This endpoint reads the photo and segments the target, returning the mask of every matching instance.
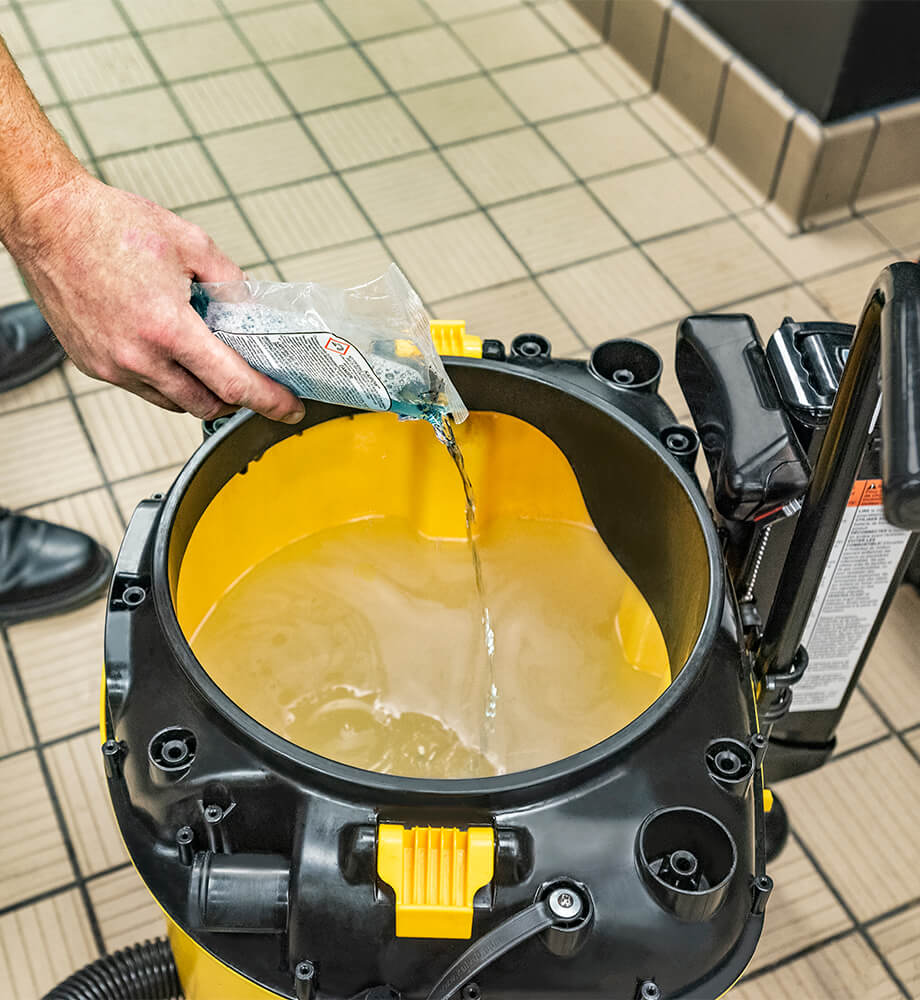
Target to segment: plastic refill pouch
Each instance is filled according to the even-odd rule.
[[[429,317],[420,299],[395,263],[384,274],[366,284],[348,289],[335,289],[312,283],[278,283],[252,280],[192,285],[192,304],[218,338],[238,352],[254,368],[290,388],[297,396],[361,409],[394,412],[406,418],[427,420],[439,428],[448,413],[458,424],[467,418],[468,412],[448,376],[431,339]]]

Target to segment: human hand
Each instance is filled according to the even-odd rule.
[[[80,170],[22,211],[5,240],[34,298],[62,345],[82,372],[120,386],[167,410],[188,412],[208,420],[244,405],[272,419],[296,422],[303,416],[303,404],[289,390],[250,367],[239,355],[216,338],[189,304],[191,281],[214,282],[239,280],[244,276],[201,229],[148,200],[108,186]]]

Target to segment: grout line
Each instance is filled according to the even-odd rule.
[[[121,871],[132,867],[131,861],[126,861],[86,876],[80,880],[69,882],[34,895],[15,903],[0,908],[0,917],[17,910],[31,906],[58,895],[80,888],[81,884],[86,885]],[[106,950],[103,945],[101,950],[104,955]]]
[[[659,33],[656,57],[649,85],[652,93],[658,92],[664,63],[664,58],[670,27],[673,7],[669,4],[663,12],[662,23]]]
[[[814,953],[856,933],[855,928],[851,926],[844,929],[787,954],[750,972],[743,975],[739,985],[748,983],[763,977]]]
[[[0,763],[9,759],[26,754],[39,749],[43,750],[82,736],[98,730],[98,725],[90,725],[63,735],[43,741],[0,755]]]
[[[906,738],[903,731],[898,729],[873,696],[866,690],[864,686],[860,685],[860,691],[872,707],[889,729],[891,733],[917,763],[920,764],[920,754]]]
[[[792,828],[790,835],[814,867],[827,888],[853,924],[856,932],[873,953],[906,1000],[912,1000],[911,994],[894,970],[881,950],[868,932],[865,923],[860,921],[847,903],[842,894],[833,883],[821,864],[800,835]]]
[[[845,759],[859,752],[876,746],[888,740],[895,734],[890,732],[884,734],[848,748],[842,751],[834,753],[826,762],[827,764],[834,763]]]
[[[728,57],[722,66],[711,118],[710,125],[706,139],[706,148],[714,148],[715,140],[720,119],[732,60]]]
[[[105,945],[100,926],[89,896],[74,845],[40,740],[38,730],[25,687],[21,672],[6,628],[0,626],[0,635],[17,691],[20,697],[27,723],[33,739],[33,749],[40,768],[59,832],[70,864],[75,877],[73,887],[78,889],[87,912],[87,917],[96,947],[100,955],[105,954]],[[17,902],[11,909],[18,909],[22,904]]]

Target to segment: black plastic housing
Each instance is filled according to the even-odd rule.
[[[223,485],[276,442],[326,420],[348,418],[349,410],[312,403],[299,427],[289,427],[246,413],[232,419],[199,448],[164,498],[141,502],[128,529],[116,567],[106,628],[106,733],[116,747],[108,783],[119,824],[135,865],[170,917],[223,963],[282,997],[343,1000],[390,987],[405,1000],[421,1000],[469,942],[394,938],[393,896],[375,879],[374,832],[380,821],[417,825],[492,825],[497,834],[496,879],[475,901],[474,940],[533,903],[542,886],[560,879],[586,886],[594,903],[593,921],[567,959],[534,937],[477,974],[477,986],[489,1000],[607,1000],[635,995],[638,983],[654,980],[667,1000],[715,1000],[738,978],[752,955],[763,925],[763,896],[755,887],[764,874],[762,787],[759,768],[741,795],[713,781],[705,756],[713,739],[748,742],[756,728],[750,668],[714,525],[696,479],[660,441],[676,418],[659,396],[602,380],[582,363],[525,354],[502,361],[446,359],[448,372],[470,409],[511,413],[544,431],[568,457],[597,530],[652,605],[670,647],[687,649],[665,694],[630,724],[590,750],[539,769],[487,779],[433,781],[376,774],[337,764],[293,745],[253,721],[220,691],[196,661],[178,626],[171,598],[185,545],[202,511]],[[648,818],[664,809],[677,810],[669,833],[706,855],[705,830],[716,831],[718,859],[734,859],[701,905],[669,904],[652,888],[637,856],[640,831]],[[195,734],[195,755],[186,775],[166,783],[152,780],[147,748],[155,735],[171,727]],[[128,585],[143,585],[154,598],[130,607],[120,597]],[[692,586],[680,573],[690,554],[706,571]],[[219,899],[210,900],[207,883],[218,877]]]

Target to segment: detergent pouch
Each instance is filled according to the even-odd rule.
[[[217,337],[240,354],[254,368],[290,388],[297,396],[361,409],[394,412],[407,419],[425,419],[440,428],[446,415],[461,423],[469,414],[448,376],[431,339],[429,317],[420,299],[395,263],[382,276],[360,286],[339,290],[312,283],[280,283],[252,280],[192,285],[192,305]]]

